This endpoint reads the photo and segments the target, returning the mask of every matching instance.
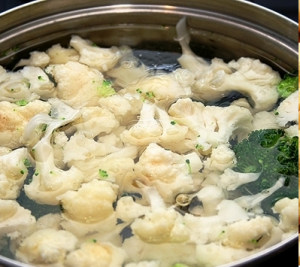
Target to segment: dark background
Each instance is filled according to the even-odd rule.
[[[249,2],[255,3],[279,13],[297,22],[298,22],[298,0],[249,0]],[[296,242],[294,245],[284,251],[278,252],[274,257],[274,255],[268,260],[259,264],[255,264],[255,267],[259,267],[276,266],[283,261],[285,266],[297,266],[298,259],[297,254],[298,256],[298,245]],[[0,12],[8,10],[16,6],[27,3],[32,2],[29,0],[0,0]]]

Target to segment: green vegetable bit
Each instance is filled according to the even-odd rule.
[[[172,267],[190,267],[188,265],[180,263],[175,263],[177,264],[172,265]]]
[[[154,98],[155,96],[154,92],[150,91],[151,92],[146,92],[146,94],[145,94],[147,98]]]
[[[115,92],[114,88],[112,86],[112,82],[111,82],[107,80],[103,80],[102,85],[99,87],[97,87],[98,92],[101,98],[102,97],[106,97],[111,96],[117,93]]]
[[[189,175],[192,171],[191,168],[190,160],[188,159],[186,159],[187,167],[188,165],[188,169]]]
[[[298,90],[298,76],[295,76],[285,75],[282,80],[277,87],[278,92],[281,97],[286,98],[293,93]]]
[[[26,167],[27,168],[32,167],[32,165],[29,159],[27,159],[27,158],[23,160],[23,162]]]
[[[99,170],[99,174],[101,178],[107,178],[108,176],[108,175],[107,171],[100,169]]]
[[[24,100],[22,100],[15,102],[18,106],[26,106],[28,103],[28,101],[27,101],[23,99]]]

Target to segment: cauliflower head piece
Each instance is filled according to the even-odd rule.
[[[180,99],[170,107],[169,112],[170,116],[177,122],[188,127],[193,134],[192,138],[193,140],[193,149],[198,151],[201,154],[206,155],[210,154],[212,149],[222,144],[226,144],[231,140],[245,132],[249,132],[252,127],[252,122],[253,118],[251,113],[248,109],[234,105],[226,107],[210,106],[206,106],[202,103],[193,101],[189,98],[184,99]]]
[[[16,253],[16,259],[23,262],[28,264],[32,264],[38,266],[44,266],[47,264],[51,266],[59,266],[63,267],[65,258],[67,254],[75,249],[78,239],[74,235],[69,232],[64,230],[46,229],[41,229],[36,231],[27,237],[21,242],[17,248]]]
[[[74,127],[78,131],[84,132],[86,137],[93,138],[100,134],[106,134],[110,133],[113,129],[118,127],[119,123],[114,114],[110,111],[108,109],[97,106],[92,107],[84,107],[80,109],[80,117],[79,117],[71,123],[71,127]]]
[[[77,50],[80,56],[79,58],[79,62],[103,72],[107,71],[115,66],[122,55],[121,51],[116,47],[114,46],[110,48],[102,48],[95,45],[89,40],[81,38],[80,36],[72,35],[70,42],[70,46]]]
[[[22,138],[25,127],[31,118],[38,114],[47,114],[50,112],[51,106],[49,103],[39,100],[34,100],[34,101],[26,103],[26,105],[20,105],[6,101],[1,101],[0,104],[0,146],[4,146],[13,149],[20,147],[25,144]]]
[[[258,216],[249,220],[241,220],[231,224],[227,226],[226,232],[222,241],[223,244],[234,248],[244,248],[245,250],[249,250],[261,247],[271,238],[273,230],[275,229],[275,225],[274,221],[270,217],[262,216]]]
[[[94,179],[88,183],[83,183],[80,188],[76,191],[69,190],[64,194],[58,197],[61,206],[63,211],[62,215],[63,219],[62,226],[71,232],[79,236],[82,236],[90,232],[107,232],[113,229],[116,224],[116,218],[113,204],[117,198],[117,192],[118,186],[110,182]]]
[[[15,199],[19,196],[21,188],[22,188],[25,180],[28,174],[28,170],[27,169],[31,164],[28,158],[27,148],[23,147],[14,150],[7,154],[0,156],[0,199]]]
[[[146,148],[135,165],[134,170],[137,176],[147,185],[156,187],[159,193],[167,203],[173,203],[175,195],[181,192],[190,192],[194,190],[192,174],[197,173],[202,167],[202,161],[198,155],[193,152],[185,155],[181,155],[165,149],[157,144],[155,143],[151,143]]]
[[[79,108],[85,106],[97,106],[99,98],[106,96],[110,96],[116,92],[109,86],[108,87],[106,79],[105,81],[103,75],[99,70],[90,67],[81,63],[74,61],[69,61],[64,64],[58,64],[50,65],[46,68],[46,72],[53,76],[57,84],[56,88],[57,92],[57,97],[63,101],[67,104],[75,108]]]
[[[273,208],[273,211],[279,214],[279,221],[280,219],[279,225],[280,229],[282,229],[285,233],[289,234],[290,233],[294,233],[298,228],[298,214],[294,212],[297,210],[298,204],[299,202],[297,198],[292,199],[288,198],[282,198],[276,202]]]
[[[276,110],[276,115],[275,119],[279,127],[287,127],[289,123],[294,123],[298,124],[299,115],[298,112],[298,106],[299,104],[298,99],[299,91],[297,90],[282,101]]]
[[[56,44],[54,45],[46,51],[47,54],[49,58],[49,64],[64,64],[68,62],[69,61],[79,61],[79,54],[75,49],[71,48],[65,48],[60,45],[60,44]]]
[[[81,244],[80,248],[73,251],[68,254],[65,261],[65,266],[68,267],[80,266],[81,267],[91,267],[89,266],[98,267],[122,267],[125,260],[127,256],[126,252],[121,248],[115,246],[109,243],[86,242]]]
[[[136,219],[131,225],[131,227],[133,234],[138,236],[142,240],[147,243],[155,244],[166,243],[180,243],[189,240],[190,236],[190,232],[188,228],[184,225],[182,216],[179,213],[172,209],[170,210],[163,210],[157,210],[152,212],[146,213],[144,217]]]
[[[122,95],[130,94],[135,96],[143,100],[149,100],[147,101],[163,104],[167,104],[181,97],[187,97],[191,95],[191,86],[194,81],[193,75],[187,70],[177,70],[173,73],[153,76],[148,76],[130,84],[118,92]]]
[[[44,52],[38,51],[33,51],[31,52],[30,53],[30,57],[27,59],[21,59],[14,67],[14,69],[24,66],[33,66],[37,67],[44,68],[49,64],[50,60],[50,58],[48,54]]]
[[[0,199],[0,237],[11,233],[24,231],[34,225],[36,221],[35,217],[31,215],[31,212],[27,209],[24,208],[18,204],[16,200],[8,200]]]

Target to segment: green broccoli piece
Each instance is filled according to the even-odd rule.
[[[106,97],[111,96],[115,94],[116,94],[116,93],[113,87],[112,86],[112,82],[108,81],[109,80],[105,80],[101,83],[103,84],[97,88],[98,91],[100,96],[102,97]]]
[[[285,75],[282,80],[277,87],[277,90],[279,94],[282,98],[286,98],[294,92],[298,90],[298,76],[295,76]]]
[[[285,177],[285,182],[284,186],[262,202],[266,209],[270,209],[276,201],[284,197],[294,198],[298,197],[298,136],[291,137],[286,135],[284,130],[280,129],[265,129],[253,131],[249,134],[248,138],[233,146],[233,150],[236,154],[237,164],[233,169],[238,172],[247,173],[261,173],[258,179],[255,181],[241,186],[240,189],[243,194],[255,194],[269,188],[275,184],[280,177]]]
[[[16,102],[17,105],[20,106],[26,106],[28,103],[29,102],[23,99],[21,100]]]
[[[177,263],[172,266],[173,267],[190,267],[188,265],[180,263]]]
[[[107,171],[100,169],[99,170],[99,174],[101,178],[107,178],[108,176],[108,175]]]
[[[298,136],[290,137],[285,135],[285,131],[281,129],[264,129],[262,130],[251,131],[247,139],[245,139],[233,147],[235,153],[237,158],[237,164],[235,168],[236,171],[245,173],[258,172],[264,172],[264,174],[269,174],[274,176],[274,178],[278,178],[282,175],[298,175]]]

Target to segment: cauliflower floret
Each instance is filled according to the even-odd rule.
[[[101,135],[97,136],[97,142],[109,144],[119,148],[124,148],[124,144],[121,140],[120,138],[120,134],[125,130],[125,126],[120,126],[114,129],[113,130],[113,131],[108,134],[104,135]]]
[[[226,224],[221,218],[221,217],[217,215],[204,217],[206,216],[195,216],[191,214],[187,213],[186,213],[183,218],[185,226],[189,229],[191,233],[190,236],[190,241],[195,244],[205,244],[213,242],[218,242],[222,233],[225,228]]]
[[[17,248],[15,256],[17,260],[28,264],[32,264],[36,266],[50,266],[63,267],[65,258],[68,252],[72,251],[76,248],[77,238],[72,234],[64,230],[44,229],[40,229],[24,239]]]
[[[261,173],[242,173],[231,170],[233,169],[228,168],[224,170],[224,171],[220,176],[219,185],[223,188],[229,191],[234,190],[240,186],[244,184],[256,181],[259,177],[260,177]]]
[[[100,97],[107,96],[113,94],[111,90],[107,91],[105,81],[101,72],[96,69],[91,68],[81,63],[72,61],[69,61],[65,64],[61,64],[51,65],[45,70],[53,76],[57,83],[57,97],[69,105],[75,108],[86,106],[96,106]]]
[[[126,239],[123,244],[123,247],[129,255],[129,262],[133,261],[136,262],[149,259],[155,259],[160,261],[160,266],[169,266],[186,258],[188,251],[192,252],[195,245],[190,242],[190,228],[185,225],[183,216],[172,208],[167,208],[162,198],[154,187],[145,186],[138,182],[143,193],[150,204],[151,210],[142,217],[135,219],[131,226],[133,236]],[[172,251],[172,256],[168,257],[168,251]]]
[[[0,67],[0,101],[4,101],[15,102],[23,100],[25,100],[28,102],[39,98],[38,94],[32,93],[29,91],[30,85],[27,79],[19,72],[12,72],[6,71],[1,65]]]
[[[49,99],[48,101],[52,104],[51,113],[52,118],[44,114],[39,114],[33,117],[31,121],[28,123],[24,132],[24,140],[27,140],[31,138],[31,134],[35,129],[35,128],[41,124],[46,124],[47,126],[44,132],[44,136],[42,138],[32,149],[33,155],[35,162],[35,173],[32,177],[32,182],[24,186],[25,193],[30,198],[41,204],[57,205],[59,201],[55,198],[69,190],[74,190],[78,189],[82,182],[84,177],[84,174],[74,166],[67,170],[60,169],[55,165],[54,156],[54,149],[51,144],[51,140],[54,130],[74,120],[78,115],[78,111],[73,109],[57,99]]]
[[[246,220],[249,219],[249,215],[247,211],[240,206],[233,200],[224,199],[217,205],[218,215],[222,221],[227,222],[225,223],[230,223],[242,220]]]
[[[96,106],[94,107],[84,107],[80,109],[80,117],[75,120],[71,125],[79,131],[84,132],[86,137],[93,138],[100,134],[109,133],[115,128],[119,126],[119,123],[113,113],[107,109]],[[106,102],[106,97],[105,100]]]
[[[138,122],[128,129],[123,132],[120,136],[123,142],[132,145],[141,146],[145,146],[151,143],[157,143],[161,145],[167,149],[172,149],[173,151],[186,152],[190,150],[190,148],[182,146],[177,145],[184,142],[188,132],[188,126],[182,126],[173,121],[165,110],[147,101],[144,101],[140,114]]]
[[[191,257],[191,255],[196,255],[196,245],[190,242],[172,243],[168,243],[154,244],[143,242],[138,236],[133,236],[125,240],[122,246],[128,254],[128,258],[127,263],[134,262],[146,261],[150,259],[154,259],[159,261],[159,267],[169,267],[175,264],[183,261],[187,264],[191,266],[197,266],[198,263],[195,257]]]
[[[298,90],[297,90],[281,102],[277,109],[276,110],[276,121],[280,127],[286,127],[286,125],[290,122],[296,122],[298,125],[298,104],[299,106],[298,97]]]
[[[142,240],[147,243],[153,244],[168,243],[180,243],[189,240],[190,233],[188,229],[183,222],[183,217],[173,209],[169,210],[162,209],[147,213],[146,213],[144,217],[136,219],[131,225],[131,228],[134,234],[138,236]]]
[[[32,66],[26,66],[20,70],[16,72],[7,72],[2,74],[0,78],[0,100],[5,101],[16,102],[21,101],[25,101],[29,102],[35,99],[47,99],[50,97],[55,97],[56,91],[53,82],[51,82],[46,74],[40,67]]]
[[[20,106],[16,104],[5,101],[0,101],[0,146],[8,147],[12,149],[20,147],[24,144],[22,137],[25,127],[29,120],[37,114],[47,114],[50,112],[51,106],[49,103],[38,100],[30,102],[24,106]]]
[[[187,139],[189,129],[188,127],[183,125],[179,125],[176,121],[173,121],[167,112],[167,111],[162,108],[158,107],[156,107],[157,118],[159,122],[162,127],[162,133],[160,137],[158,143],[166,149],[170,149],[181,154],[183,154],[191,150],[190,149],[187,145],[185,148],[186,137]],[[178,145],[178,144],[182,144],[183,145]]]
[[[22,207],[14,200],[4,200],[0,199],[0,236],[5,236],[3,235],[15,232],[21,232],[34,225],[36,221],[34,216],[33,218],[30,211]]]
[[[82,184],[78,191],[72,191],[70,190],[64,194],[58,197],[58,199],[64,211],[62,214],[63,218],[61,225],[67,230],[79,236],[82,236],[91,232],[107,232],[113,229],[116,224],[116,218],[113,205],[117,198],[117,194],[118,186],[110,182],[94,179],[91,182]]]
[[[125,222],[131,222],[135,219],[144,215],[150,211],[152,209],[148,206],[144,206],[140,204],[135,202],[131,196],[125,196],[120,198],[117,202],[116,211],[116,216],[120,219]]]
[[[200,57],[196,56],[196,55],[191,49],[189,46],[190,39],[190,35],[189,35],[186,22],[186,18],[184,17],[178,22],[176,26],[177,38],[182,50],[181,56],[177,59],[180,65],[184,68],[189,70],[194,74],[196,79],[199,77],[199,76],[205,69],[209,64],[207,61]]]
[[[263,129],[275,129],[279,128],[277,123],[276,120],[276,116],[274,112],[274,111],[269,112],[267,111],[262,111],[253,115],[253,123],[252,121],[253,127],[251,131]]]
[[[50,59],[49,64],[64,64],[68,62],[69,61],[79,61],[79,56],[78,52],[74,49],[70,48],[62,48],[60,44],[56,44],[54,45],[46,51]]]
[[[299,125],[297,124],[293,125],[292,125],[285,129],[284,129],[287,136],[293,137],[294,136],[299,136]]]
[[[220,100],[226,95],[233,91],[236,91],[243,94],[249,98],[255,112],[264,110],[268,111],[274,107],[279,97],[277,90],[277,86],[281,80],[279,73],[275,71],[269,66],[261,62],[257,59],[242,57],[236,61],[232,59],[228,64],[224,63],[222,59],[216,58],[212,59],[210,65],[204,60],[194,55],[194,54],[189,47],[190,36],[186,26],[186,22],[184,18],[176,27],[179,42],[182,48],[182,56],[178,60],[181,65],[194,73],[196,77],[196,80],[192,88],[195,97],[197,97],[204,102],[210,102]]]
[[[156,187],[159,192],[167,203],[172,203],[176,194],[184,192],[190,192],[195,190],[191,174],[196,173],[202,168],[202,161],[195,152],[190,153],[185,155],[181,155],[165,149],[155,143],[150,143],[140,157],[134,168],[137,177],[145,182],[145,184]]]
[[[236,163],[236,159],[234,151],[230,148],[229,144],[222,144],[213,149],[211,155],[204,162],[204,168],[206,168],[210,170],[223,171],[228,168],[232,168]]]
[[[46,100],[52,97],[56,97],[56,90],[53,83],[49,78],[47,74],[39,67],[31,66],[25,66],[20,72],[28,81],[30,85],[29,88],[30,92],[37,94],[41,99]]]
[[[155,112],[155,105],[152,104],[145,101],[141,110],[139,119],[137,123],[132,126],[129,130],[125,130],[120,136],[123,142],[138,146],[145,146],[151,143],[155,143],[159,141],[159,137],[161,136],[163,131],[162,127],[158,121],[154,118]]]
[[[83,161],[107,155],[120,149],[112,145],[104,143],[97,142],[93,139],[87,137],[84,133],[80,131],[75,133],[66,144],[64,148],[64,162],[79,161]]]
[[[60,131],[56,130],[58,131],[53,132],[53,141],[52,148],[53,146],[54,163],[58,168],[63,169],[65,168],[64,155],[64,148],[68,141],[68,137],[64,131]]]
[[[248,109],[236,106],[221,107],[215,106],[205,106],[201,103],[192,101],[189,97],[185,99],[179,99],[176,103],[172,104],[169,110],[169,114],[176,122],[189,127],[190,131],[194,133],[194,143],[192,148],[197,150],[202,154],[206,155],[211,153],[211,149],[220,145],[221,144],[226,144],[237,136],[249,131],[252,127],[252,115]]]
[[[47,53],[39,51],[32,51],[34,52],[30,52],[30,57],[27,59],[22,59],[18,62],[14,68],[15,70],[17,67],[28,66],[33,66],[42,68],[46,67],[49,63],[50,62],[50,58],[47,54]]]
[[[265,199],[272,195],[275,192],[284,186],[285,180],[285,178],[284,177],[280,177],[275,183],[274,185],[270,187],[266,190],[263,190],[259,193],[252,195],[242,195],[242,196],[235,199],[236,202],[242,207],[247,210],[255,209],[258,208],[259,210],[260,203]],[[260,213],[262,212],[261,210]]]
[[[296,211],[297,211],[298,207],[298,199],[296,198],[294,199],[284,198],[279,200],[278,200],[273,207],[273,211],[276,213],[279,213],[280,219],[279,227],[285,232],[288,233],[295,233],[298,228],[298,215]]]
[[[217,207],[220,202],[225,199],[225,194],[223,190],[217,186],[213,185],[207,185],[198,192],[195,194],[200,201],[202,202],[203,208],[203,216],[211,216],[215,215],[219,212],[218,211]]]
[[[131,122],[136,120],[137,116],[138,115],[139,115],[143,105],[143,102],[135,98],[127,98],[126,96],[118,95],[120,94],[116,94],[105,98],[100,98],[98,102],[99,106],[108,110],[112,112],[121,125],[126,125]]]
[[[210,243],[206,244],[202,244],[198,245],[195,251],[195,260],[199,266],[212,267],[217,266],[228,263],[233,263],[238,260],[244,258],[253,254],[253,252],[252,251],[248,251],[242,248],[235,248],[227,246],[225,246],[219,243]]]
[[[27,168],[29,164],[29,161],[27,153],[27,149],[23,147],[12,151],[11,152],[0,157],[0,199],[15,199],[19,196],[21,188],[23,187],[24,181],[26,179],[28,172]]]
[[[88,182],[95,178],[105,179],[109,181],[113,181],[119,185],[123,182],[123,178],[127,173],[129,171],[133,169],[134,165],[134,160],[137,156],[138,152],[138,148],[134,146],[122,147],[118,147],[113,144],[106,143],[106,146],[112,150],[116,150],[116,151],[101,157],[91,157],[84,160],[77,160],[71,159],[66,165],[75,167],[80,170],[85,174],[84,182]],[[65,151],[70,157],[74,158],[75,155],[66,151]]]
[[[38,145],[34,146],[34,153],[36,156],[35,169],[35,173],[33,174],[31,183],[24,186],[24,189],[27,196],[28,197],[33,200],[40,204],[57,205],[58,203],[57,197],[69,190],[74,190],[78,188],[81,184],[84,178],[84,173],[79,170],[75,167],[71,167],[70,169],[66,170],[59,169],[54,162],[54,154],[52,146],[45,143],[38,143]],[[42,161],[39,157],[43,157]]]
[[[88,242],[81,244],[80,248],[73,251],[67,255],[65,262],[65,266],[68,267],[80,266],[81,267],[121,267],[125,260],[127,256],[124,250],[113,245],[108,243]]]
[[[275,228],[274,220],[270,217],[266,217],[256,216],[258,217],[248,220],[241,220],[228,225],[226,229],[226,233],[224,235],[222,242],[225,246],[229,246],[235,248],[253,249],[262,246],[271,237],[273,229]]]
[[[80,55],[79,62],[87,65],[93,68],[95,68],[102,72],[107,71],[115,66],[122,55],[121,51],[115,46],[108,48],[102,48],[94,45],[90,40],[84,39],[78,36],[73,35],[70,41],[70,45],[78,51]]]
[[[162,105],[167,104],[181,97],[191,96],[191,86],[194,81],[192,77],[190,80],[191,73],[187,70],[178,70],[172,73],[146,77],[139,80],[131,84],[118,92],[122,95],[131,94],[146,100],[162,104]]]
[[[12,149],[7,147],[1,146],[0,147],[0,156],[6,155],[7,154],[11,152],[12,150]]]
[[[47,229],[49,228],[57,230],[61,230],[61,224],[60,226],[61,218],[61,217],[59,213],[49,213],[45,215],[42,215],[44,216],[38,218],[35,225],[36,230],[43,229]]]

